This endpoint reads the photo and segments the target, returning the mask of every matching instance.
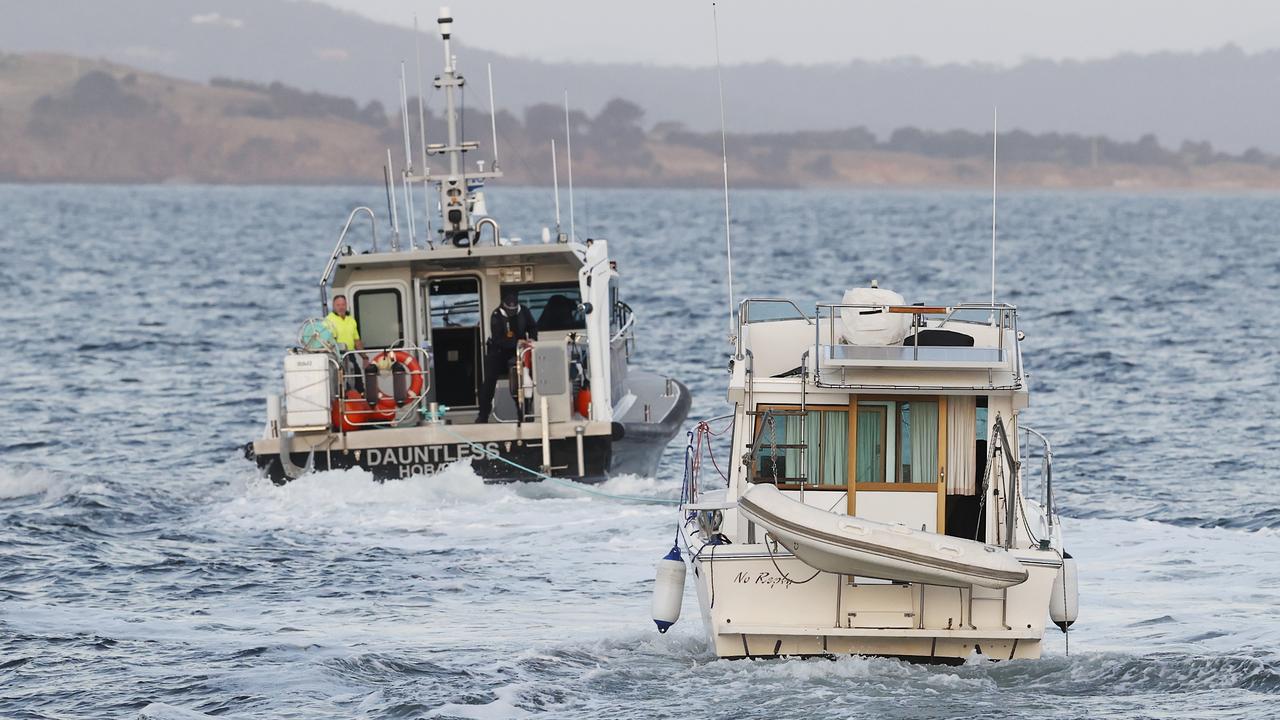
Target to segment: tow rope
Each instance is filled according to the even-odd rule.
[[[482,457],[495,459],[517,469],[535,476],[542,480],[570,489],[598,497],[615,500],[645,504],[679,506],[681,501],[663,498],[618,494],[608,493],[577,482],[555,477],[512,461],[481,445],[476,443],[440,424],[438,427],[446,434],[469,446]]]

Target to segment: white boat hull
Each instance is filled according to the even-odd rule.
[[[1027,581],[1000,591],[979,586],[959,587],[913,582],[897,583],[819,571],[785,551],[771,553],[763,543],[704,546],[691,563],[700,606],[711,649],[724,658],[855,654],[898,657],[927,662],[960,662],[976,653],[994,659],[1039,658],[1048,614],[1050,595],[1060,562],[1054,551],[1019,550],[1015,555],[1028,571]],[[695,531],[689,538],[694,548],[700,547]]]

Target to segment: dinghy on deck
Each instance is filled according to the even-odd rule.
[[[757,484],[749,488],[738,500],[738,509],[751,521],[765,528],[781,544],[802,561],[816,569],[844,575],[960,587],[972,585],[1000,589],[1020,584],[1028,578],[1028,570],[1006,550],[992,545],[913,529],[897,523],[887,523],[826,511],[803,504],[769,484]]]

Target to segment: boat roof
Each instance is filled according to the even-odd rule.
[[[582,266],[587,246],[576,242],[550,243],[487,245],[460,247],[449,245],[438,246],[433,249],[417,249],[344,255],[339,258],[338,267],[350,269],[381,267],[395,267],[404,265],[449,268],[479,268],[518,264]]]

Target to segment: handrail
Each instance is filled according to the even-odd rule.
[[[625,317],[618,329],[610,338],[610,345],[625,336],[633,327],[635,323],[635,313],[629,305],[621,301],[618,301],[614,304]]]
[[[1042,470],[1043,477],[1042,488],[1042,505],[1046,520],[1048,534],[1051,538],[1053,534],[1054,519],[1057,514],[1052,482],[1052,463],[1053,455],[1051,443],[1045,435],[1030,427],[1020,426],[1019,430],[1037,438],[1041,441],[1043,449]]]
[[[492,227],[493,235],[493,244],[495,247],[500,245],[500,231],[498,222],[490,217],[484,217],[477,222],[476,227],[476,237],[478,241],[484,227],[487,225]]]
[[[323,315],[327,315],[329,311],[328,292],[328,284],[335,268],[346,236],[357,214],[363,212],[368,214],[370,220],[372,248],[376,254],[378,250],[376,231],[376,218],[373,211],[368,206],[359,206],[351,212],[336,244],[320,280],[320,291]]]

